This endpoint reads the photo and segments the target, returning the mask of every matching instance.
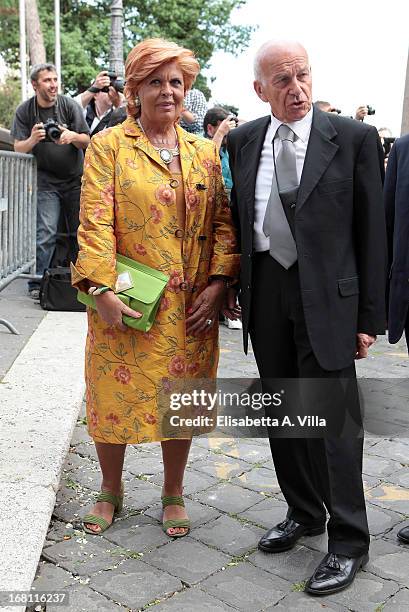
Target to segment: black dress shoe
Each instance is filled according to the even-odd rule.
[[[311,527],[300,524],[291,519],[287,519],[266,532],[259,542],[258,547],[261,551],[272,553],[276,553],[290,550],[301,537],[306,535],[310,536],[319,535],[325,532],[325,523],[321,526]]]
[[[340,591],[352,584],[357,572],[368,562],[369,558],[367,554],[354,558],[332,553],[328,553],[318,566],[311,577],[307,582],[304,590],[311,595],[326,595],[335,593]]]
[[[409,544],[409,526],[403,528],[398,532],[397,536],[399,540],[405,543]]]

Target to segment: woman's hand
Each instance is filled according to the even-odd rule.
[[[125,315],[133,317],[137,319],[143,317],[142,313],[134,310],[127,306],[117,297],[113,291],[108,291],[100,295],[94,297],[98,314],[109,326],[114,326],[122,331],[126,331],[128,328],[122,321],[122,316]]]
[[[213,325],[218,322],[218,316],[225,299],[226,289],[226,283],[222,280],[213,280],[198,296],[188,312],[189,316],[186,321],[186,334],[193,336],[197,336]]]

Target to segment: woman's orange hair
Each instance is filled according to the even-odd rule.
[[[162,65],[171,62],[176,61],[183,74],[185,94],[191,88],[200,69],[200,65],[194,56],[193,52],[174,43],[160,38],[150,38],[139,43],[129,52],[125,65],[125,76],[126,82],[124,93],[127,100],[127,114],[136,117],[140,116],[140,106],[135,101],[139,87],[143,80]]]

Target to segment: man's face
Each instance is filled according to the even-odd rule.
[[[307,56],[302,47],[297,46],[289,49],[273,47],[267,49],[260,63],[260,77],[254,83],[255,90],[260,99],[269,103],[274,116],[281,121],[287,123],[300,120],[307,114],[311,107],[312,101],[312,78]]]
[[[39,73],[37,81],[32,82],[33,87],[40,102],[42,102],[46,105],[53,104],[57,98],[58,90],[58,79],[57,74],[53,71],[43,70]]]

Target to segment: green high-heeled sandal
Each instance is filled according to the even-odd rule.
[[[89,534],[96,535],[102,534],[104,532],[111,526],[114,519],[115,514],[121,511],[123,507],[124,489],[124,485],[121,481],[121,486],[120,493],[116,495],[108,491],[100,491],[97,498],[96,502],[106,502],[111,503],[114,507],[114,515],[110,524],[109,522],[101,516],[90,514],[85,515],[82,519],[82,526],[84,531]],[[101,529],[98,531],[94,531],[86,526],[86,524],[98,525]]]
[[[184,537],[189,533],[191,524],[188,518],[182,519],[169,519],[163,522],[163,529],[166,534],[170,537]],[[184,501],[182,496],[162,496],[162,505],[163,509],[171,505],[177,505],[185,507]],[[166,531],[171,528],[183,528],[187,530],[183,533],[170,534]]]

